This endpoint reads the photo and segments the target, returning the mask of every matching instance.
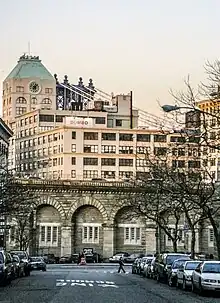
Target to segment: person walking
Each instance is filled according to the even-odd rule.
[[[124,264],[122,258],[120,258],[119,263],[118,273],[120,273],[121,269],[125,274],[124,266],[123,268]]]

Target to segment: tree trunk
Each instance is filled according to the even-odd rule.
[[[195,228],[193,227],[191,230],[191,259],[194,259],[195,257],[195,250],[196,236]]]
[[[172,241],[173,243],[173,250],[176,254],[177,250],[177,240],[176,239]]]
[[[219,261],[220,259],[220,234],[217,228],[216,230],[214,229],[215,242],[217,251],[217,257]]]

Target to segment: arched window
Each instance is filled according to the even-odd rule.
[[[18,97],[16,101],[17,104],[26,104],[27,102],[27,100],[23,97]]]
[[[48,98],[44,98],[41,103],[44,104],[50,104],[53,102]]]

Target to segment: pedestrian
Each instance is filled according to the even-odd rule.
[[[123,268],[124,264],[122,258],[120,258],[119,263],[118,273],[120,273],[121,269],[125,274],[124,266]]]

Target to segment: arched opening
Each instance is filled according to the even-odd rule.
[[[115,217],[115,252],[126,252],[130,253],[139,252],[145,252],[146,248],[145,222],[144,218],[133,213],[130,207],[122,207],[117,213]]]
[[[78,253],[82,252],[84,248],[91,248],[98,253],[103,254],[103,227],[102,229],[103,219],[102,215],[96,207],[88,205],[85,205],[78,208],[73,215],[72,220],[72,253]]]
[[[38,255],[55,254],[53,255],[58,256],[60,255],[61,247],[61,220],[60,215],[57,209],[54,207],[50,205],[41,205],[37,208],[36,215],[36,240],[37,246],[36,248]]]

